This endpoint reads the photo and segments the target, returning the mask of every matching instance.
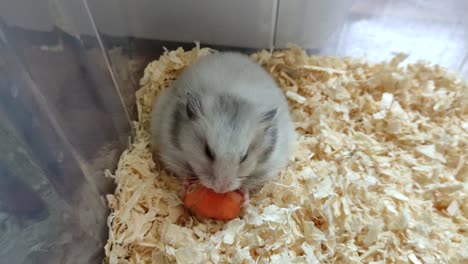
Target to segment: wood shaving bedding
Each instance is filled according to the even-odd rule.
[[[109,237],[105,250],[105,263],[386,263],[468,263],[468,167],[468,86],[465,81],[439,67],[421,63],[398,66],[407,57],[401,53],[388,63],[372,64],[361,59],[309,56],[295,45],[284,51],[254,53],[251,58],[268,70],[280,85],[288,98],[298,134],[298,147],[290,164],[279,176],[277,181],[266,185],[251,201],[243,217],[225,223],[212,220],[200,221],[191,216],[182,206],[182,184],[153,161],[149,145],[149,117],[153,100],[187,66],[200,57],[216,51],[197,47],[190,51],[178,50],[169,51],[147,66],[137,94],[138,121],[134,122],[136,136],[128,149],[123,152],[115,174],[107,173],[118,184],[115,193],[107,196],[111,213],[108,219]]]

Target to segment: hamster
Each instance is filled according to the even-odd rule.
[[[156,100],[151,115],[151,144],[155,155],[175,175],[188,181],[196,181],[219,193],[241,190],[248,200],[249,191],[262,186],[275,178],[281,169],[286,166],[295,146],[295,132],[285,96],[271,76],[261,67],[240,53],[226,52],[207,55],[185,69],[179,77]]]

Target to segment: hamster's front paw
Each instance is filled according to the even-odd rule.
[[[242,188],[241,187],[241,192],[243,196],[243,202],[241,207],[244,208],[249,204],[250,200],[250,191],[248,189]]]

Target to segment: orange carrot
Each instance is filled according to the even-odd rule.
[[[185,206],[197,215],[206,218],[210,218],[222,220],[229,220],[237,217],[240,215],[243,198],[241,193],[234,191],[222,194],[217,193],[212,190],[207,188],[202,185],[190,185],[186,192],[184,202]]]

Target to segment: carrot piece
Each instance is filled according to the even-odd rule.
[[[237,217],[240,215],[243,198],[241,193],[234,191],[222,194],[217,193],[212,190],[201,185],[190,185],[185,194],[184,202],[185,206],[195,214],[201,217],[222,220],[229,220]]]

